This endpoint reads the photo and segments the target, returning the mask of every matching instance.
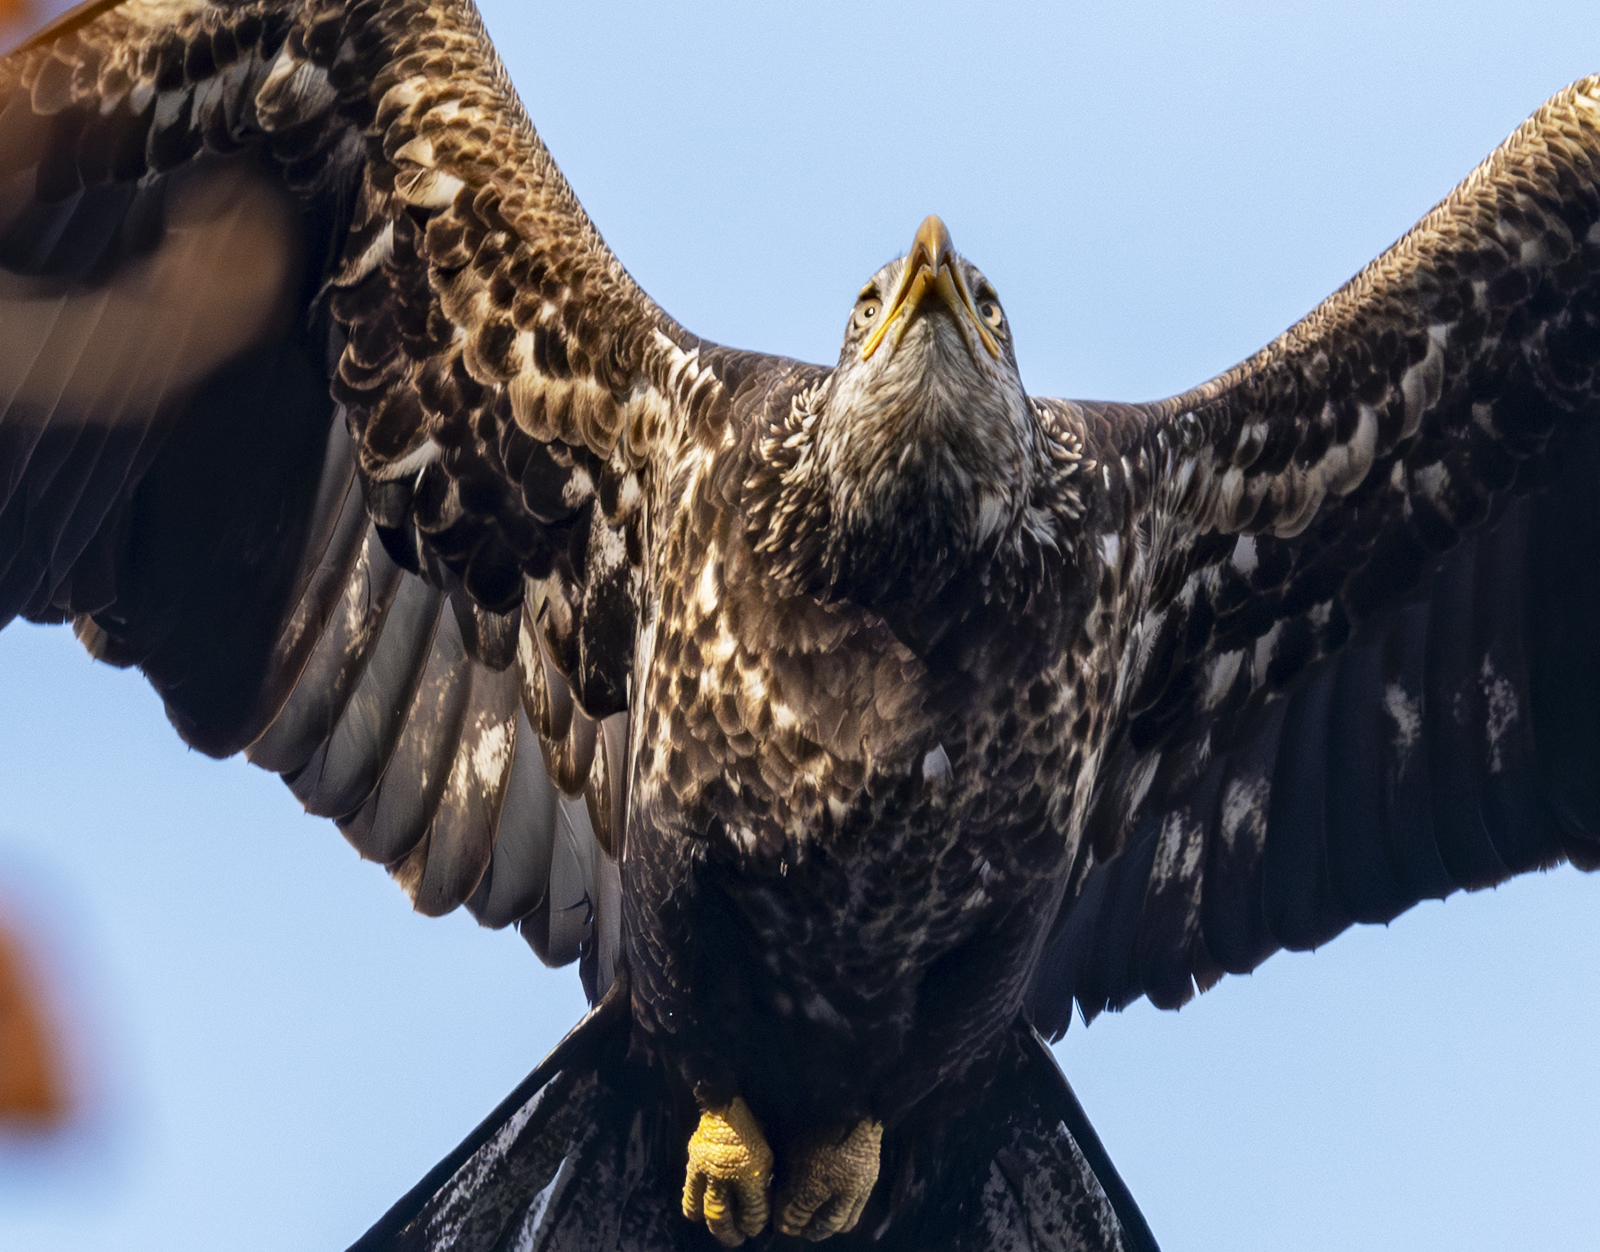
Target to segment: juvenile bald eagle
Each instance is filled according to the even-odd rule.
[[[218,756],[243,750],[393,873],[424,913],[466,906],[487,926],[516,925],[547,962],[577,961],[595,1010],[509,1100],[363,1239],[364,1248],[688,1248],[831,1237],[833,1246],[1136,1248],[1154,1244],[1039,1038],[1142,995],[1172,1007],[1222,977],[1430,898],[1559,861],[1600,865],[1599,437],[1592,420],[1600,342],[1600,78],[1557,95],[1402,241],[1258,355],[1192,392],[1149,406],[1041,400],[1023,389],[1000,296],[934,218],[860,290],[831,370],[699,341],[648,300],[606,248],[532,131],[468,0],[94,0],[0,64],[0,620],[70,621],[95,656],[146,672],[187,741]]]

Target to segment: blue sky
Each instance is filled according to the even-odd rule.
[[[938,211],[1005,300],[1026,382],[1042,394],[1147,399],[1202,381],[1268,341],[1399,235],[1550,93],[1600,64],[1600,11],[1586,4],[1377,4],[1049,5],[811,4],[793,11],[706,3],[545,5],[501,0],[484,8],[533,119],[606,238],[647,290],[695,333],[739,345],[832,361],[860,281],[906,245],[923,214]],[[0,1248],[337,1249],[352,1240],[507,1092],[582,1011],[573,971],[545,971],[515,936],[411,916],[401,893],[266,774],[185,751],[139,678],[91,664],[66,632],[14,626],[0,638],[0,909],[29,921],[71,1021],[94,1115],[73,1140],[39,1157],[0,1141]],[[1600,1022],[1600,880],[1561,870],[1345,935],[1315,956],[1281,956],[1174,1015],[1140,1007],[1070,1032],[1057,1055],[1158,1235],[1169,1249],[1597,1247],[1600,1099],[1588,1077]]]

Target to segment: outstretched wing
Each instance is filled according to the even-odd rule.
[[[518,924],[543,958],[563,963],[583,952],[590,994],[609,983],[619,925],[615,861],[626,807],[628,701],[652,479],[726,414],[718,371],[741,358],[701,348],[642,294],[599,238],[531,128],[468,0],[96,1],[72,13],[0,63],[0,519],[0,620],[71,621],[96,656],[146,671],[186,740],[217,756],[239,751],[282,774],[311,811],[334,817],[362,854],[385,863],[429,914],[466,904],[488,925]]]
[[[1080,861],[1033,986],[1033,1012],[1043,1030],[1064,1031],[1075,999],[1086,1017],[1144,996],[1173,1008],[1229,972],[1248,972],[1278,948],[1314,948],[1354,922],[1387,921],[1414,903],[1566,860],[1594,869],[1600,853],[1600,428],[1600,78],[1589,78],[1554,97],[1400,242],[1264,351],[1199,389],[1154,406],[1055,405],[1090,432],[1111,504],[1097,545],[1111,616],[1130,623],[1115,695],[1120,721],[1101,758]]]

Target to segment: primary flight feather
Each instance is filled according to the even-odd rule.
[[[1141,1246],[1149,1235],[1034,1034],[1143,996],[1174,1006],[1221,976],[1436,896],[1563,860],[1600,863],[1600,671],[1587,640],[1596,612],[1596,267],[1600,265],[1600,80],[1558,94],[1406,238],[1258,356],[1190,393],[1150,406],[1040,400],[1022,388],[1001,297],[935,218],[858,292],[833,369],[714,346],[683,330],[642,293],[601,241],[528,124],[470,4],[428,0],[99,1],[0,64],[0,620],[71,621],[95,656],[144,669],[190,743],[270,767],[433,914],[465,904],[487,925],[517,925],[546,961],[578,960],[596,1012],[508,1106],[368,1236],[367,1246],[490,1247],[519,1233],[562,1247],[683,1247],[794,1235],[891,1246]]]

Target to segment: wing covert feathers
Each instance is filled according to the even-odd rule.
[[[1041,1028],[1064,1030],[1074,997],[1087,1017],[1143,995],[1174,1007],[1227,972],[1246,972],[1279,947],[1313,948],[1354,922],[1386,921],[1415,902],[1561,861],[1600,864],[1600,813],[1591,783],[1600,699],[1587,639],[1600,619],[1593,556],[1600,539],[1591,503],[1600,473],[1593,423],[1600,335],[1600,78],[1584,79],[1555,96],[1414,229],[1308,317],[1249,360],[1188,394],[1146,407],[1055,404],[1089,428],[1108,492],[1099,542],[1110,619],[1126,623],[1117,693],[1124,723],[1103,750],[1080,863],[1033,991]]]
[[[1171,459],[1170,507],[1199,527],[1290,537],[1399,459],[1413,508],[1438,514],[1438,526],[1454,533],[1483,519],[1487,493],[1502,489],[1514,462],[1537,450],[1559,414],[1587,406],[1594,394],[1596,365],[1594,272],[1600,260],[1600,76],[1580,80],[1547,102],[1415,227],[1317,309],[1252,358],[1195,390],[1155,406],[1170,423],[1156,428]],[[1418,474],[1449,444],[1446,476]],[[1532,391],[1539,403],[1520,405],[1519,388]]]

